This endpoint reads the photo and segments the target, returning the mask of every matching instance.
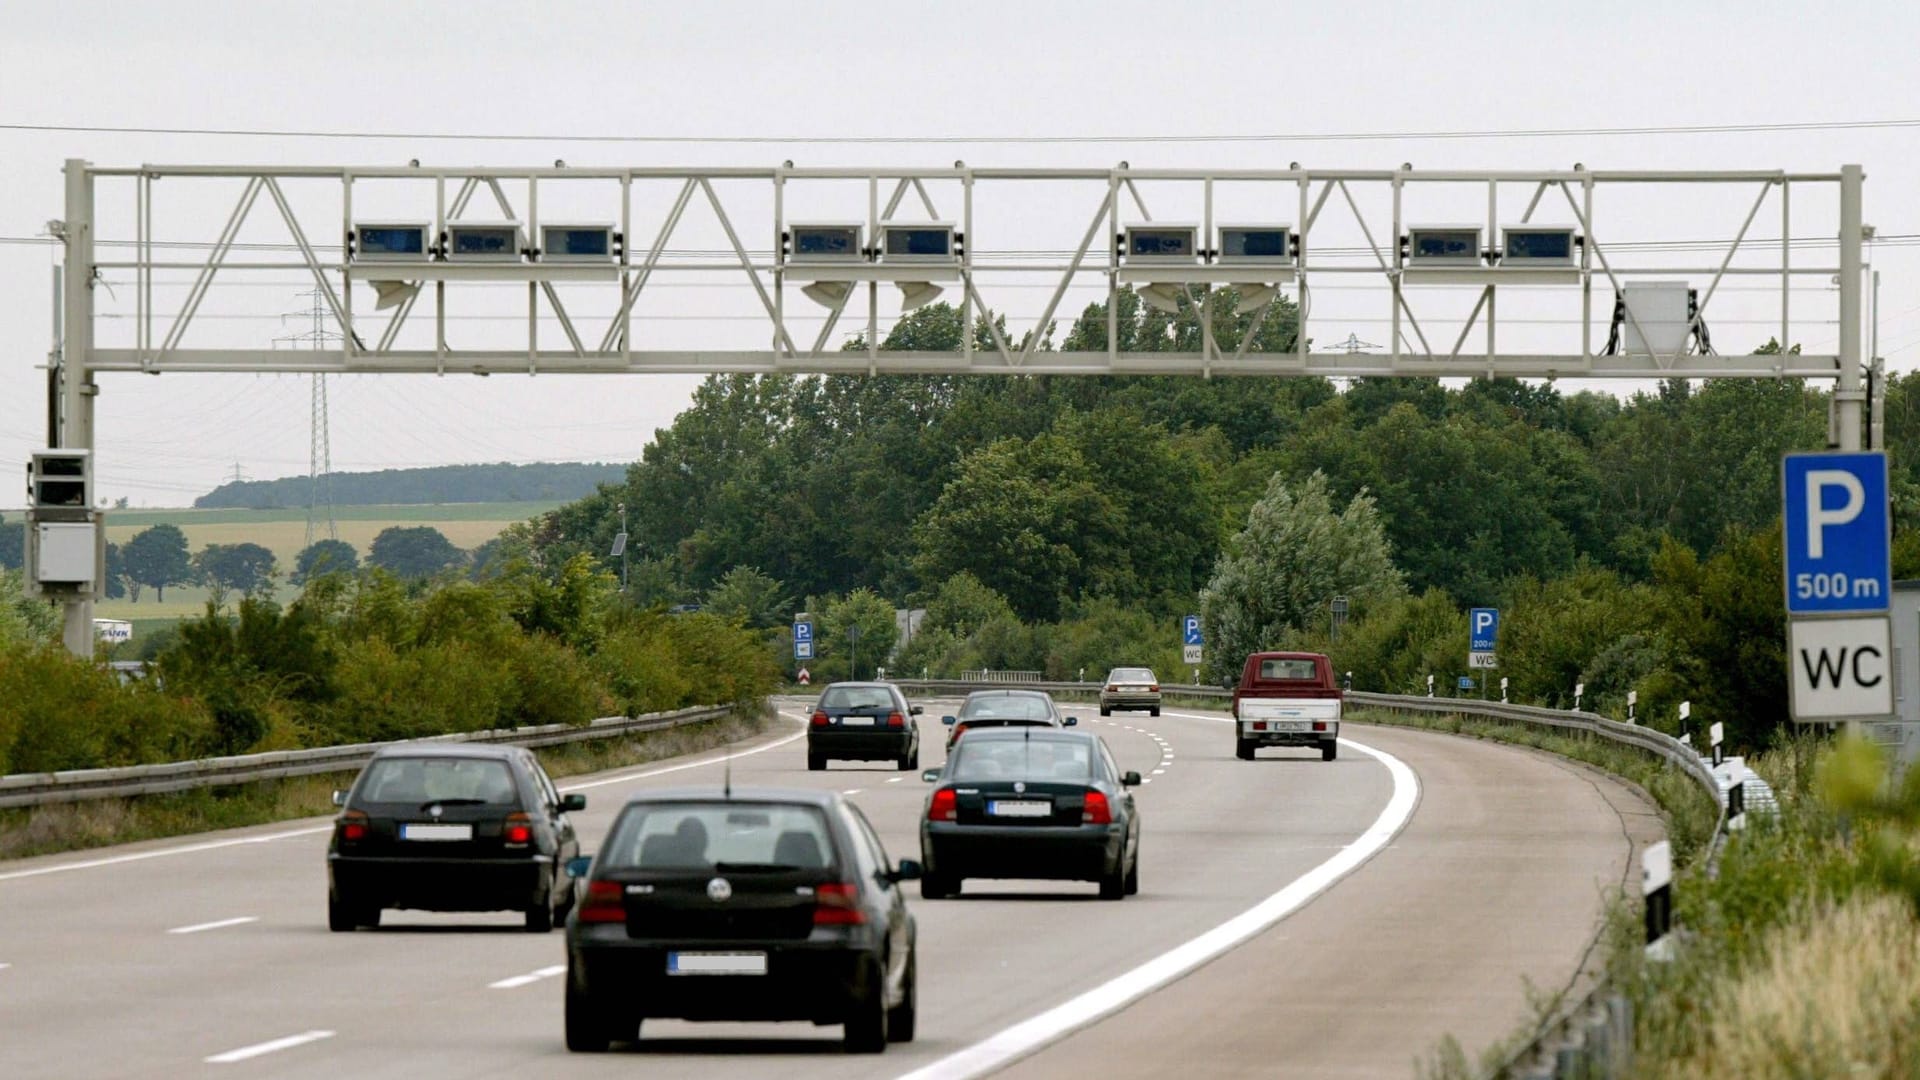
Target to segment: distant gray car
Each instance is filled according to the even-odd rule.
[[[1151,669],[1139,667],[1122,667],[1113,669],[1106,678],[1099,698],[1100,716],[1110,716],[1113,710],[1148,710],[1152,716],[1160,716],[1161,694],[1157,677]]]

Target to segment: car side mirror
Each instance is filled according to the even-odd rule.
[[[348,791],[336,789],[331,794],[332,804],[336,807],[344,807],[347,801]]]
[[[568,860],[564,867],[566,875],[569,879],[577,880],[586,878],[590,872],[592,860],[591,856],[583,855]]]
[[[1064,726],[1069,727],[1077,726],[1078,721],[1077,717],[1069,716],[1064,719]]]
[[[956,717],[950,715],[942,717],[941,721],[943,725],[951,726],[956,723]]]
[[[923,781],[930,783],[938,782],[941,775],[941,770],[931,768],[923,771],[922,776]]]
[[[559,807],[562,812],[569,812],[584,811],[587,806],[587,797],[582,794],[568,794],[562,796]]]
[[[912,705],[909,710],[909,715],[922,715],[924,712],[924,707],[917,705]]]
[[[917,880],[923,876],[923,868],[919,862],[909,859],[901,859],[896,868],[888,877],[895,882]]]
[[[1128,771],[1122,774],[1121,781],[1122,785],[1126,787],[1139,786],[1142,782],[1142,778],[1140,773],[1136,771]]]

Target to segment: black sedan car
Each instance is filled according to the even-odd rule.
[[[972,732],[953,749],[943,771],[928,770],[927,779],[938,784],[927,801],[921,832],[923,862],[922,895],[930,900],[958,895],[967,877],[1097,881],[1102,899],[1119,899],[1138,891],[1141,823],[1130,788],[1140,783],[1138,772],[1120,772],[1103,740],[1091,734],[1030,727],[1005,727]]]
[[[949,751],[966,731],[995,727],[1039,727],[1058,728],[1071,727],[1077,724],[1077,718],[1063,715],[1056,702],[1045,691],[1009,689],[975,691],[966,696],[957,715],[943,716],[942,722],[951,728],[948,739]]]
[[[574,894],[563,867],[578,854],[578,841],[567,813],[585,808],[584,795],[561,796],[530,750],[508,746],[420,743],[389,746],[377,752],[348,791],[334,793],[335,804],[341,807],[328,848],[328,923],[333,932],[378,926],[384,908],[461,912],[512,910],[523,912],[528,931],[547,932],[566,915]]]
[[[810,717],[807,741],[809,770],[820,771],[833,759],[878,760],[893,761],[901,772],[919,767],[920,734],[914,718],[924,712],[920,706],[910,706],[897,685],[881,682],[842,682],[825,687]]]
[[[709,1021],[809,1021],[817,1025],[843,1024],[848,1051],[880,1052],[891,1042],[912,1041],[916,1019],[916,931],[898,884],[920,875],[917,863],[891,864],[876,833],[858,807],[832,792],[732,788],[648,791],[627,802],[595,858],[575,860],[568,873],[586,877],[582,899],[567,924],[566,1043],[572,1051],[604,1051],[613,1040],[638,1040],[642,1021],[650,1017]]]

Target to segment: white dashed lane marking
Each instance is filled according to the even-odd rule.
[[[564,964],[542,968],[530,973],[502,979],[489,984],[490,989],[513,989],[563,974],[567,969]]]
[[[233,926],[257,922],[259,917],[249,916],[244,916],[169,929],[167,933],[175,935],[184,935]]]
[[[213,1055],[204,1059],[206,1063],[224,1064],[240,1062],[266,1054],[288,1049],[333,1037],[335,1032],[327,1030],[313,1030],[299,1034],[269,1041]]]

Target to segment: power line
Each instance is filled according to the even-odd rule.
[[[1115,135],[1078,135],[806,136],[562,134],[376,131],[5,123],[0,130],[13,132],[367,140],[629,144],[832,145],[931,145],[986,144],[1029,145],[1267,143],[1681,135],[1906,129],[1920,127],[1920,119],[1880,119],[1876,120],[1640,126],[1362,132]]]

